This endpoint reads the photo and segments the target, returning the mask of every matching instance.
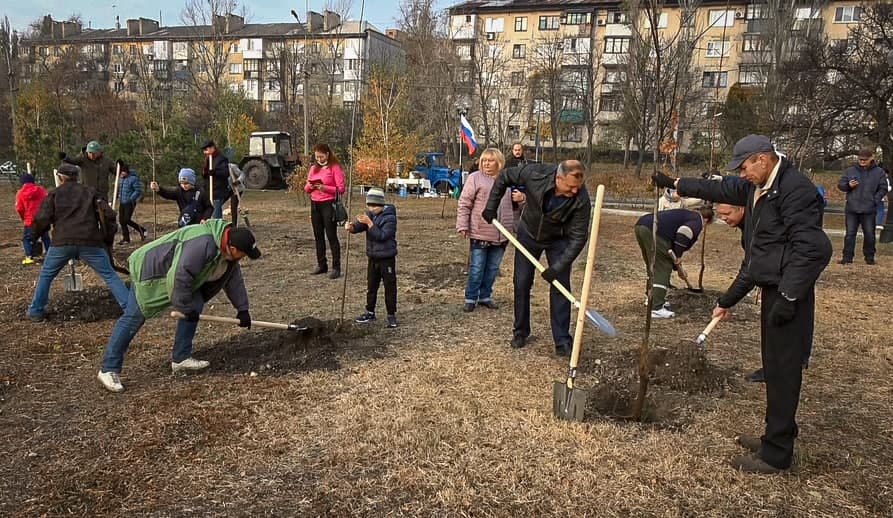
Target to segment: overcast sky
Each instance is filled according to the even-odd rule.
[[[95,28],[109,28],[114,26],[116,15],[120,17],[122,26],[127,18],[145,17],[158,20],[160,14],[162,25],[180,25],[180,13],[186,1],[182,0],[0,0],[0,17],[7,16],[13,28],[22,29],[32,21],[50,13],[54,19],[64,19],[73,14],[80,14],[85,23]],[[321,12],[328,3],[324,0],[291,0],[284,2],[264,0],[242,2],[247,6],[250,14],[249,21],[255,23],[293,21],[288,10],[293,9],[303,18],[309,2],[310,10]],[[364,18],[382,30],[397,26],[395,21],[399,14],[399,0],[366,0]],[[352,0],[352,18],[356,19],[360,17],[361,0]],[[439,0],[435,3],[440,10],[461,1]],[[339,1],[331,2],[327,5],[337,5]]]

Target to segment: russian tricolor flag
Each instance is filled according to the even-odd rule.
[[[461,125],[461,135],[469,150],[469,155],[474,154],[477,147],[477,144],[474,132],[470,124],[467,120],[464,115],[461,115],[460,123]]]

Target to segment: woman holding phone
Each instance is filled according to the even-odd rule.
[[[316,248],[317,266],[312,272],[313,276],[329,272],[326,254],[326,237],[332,253],[332,269],[329,275],[330,280],[340,277],[341,271],[340,244],[338,238],[334,210],[334,202],[337,196],[345,192],[344,173],[336,157],[327,145],[322,143],[316,145],[314,149],[314,162],[310,168],[304,190],[311,196],[311,219]]]

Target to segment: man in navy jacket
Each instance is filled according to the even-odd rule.
[[[851,264],[854,258],[856,234],[861,226],[863,236],[863,253],[865,261],[869,266],[875,264],[876,243],[875,232],[875,220],[878,206],[882,204],[887,192],[886,174],[873,160],[873,149],[863,148],[858,155],[858,163],[845,170],[838,183],[838,189],[846,194],[846,204],[845,208],[846,228],[843,253],[840,264]]]

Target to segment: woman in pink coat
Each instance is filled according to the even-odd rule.
[[[326,254],[326,237],[332,252],[332,270],[329,274],[329,279],[335,279],[339,277],[341,272],[340,244],[338,237],[333,204],[337,196],[345,192],[344,174],[336,157],[326,144],[319,144],[314,148],[315,162],[310,168],[304,190],[311,196],[311,219],[316,247],[317,266],[311,273],[315,275],[328,273],[328,264]]]
[[[494,180],[505,164],[505,158],[499,150],[494,148],[487,148],[480,154],[480,170],[472,173],[468,177],[459,198],[456,229],[464,237],[470,240],[470,255],[468,277],[465,291],[464,312],[472,312],[478,304],[491,309],[498,309],[497,305],[492,298],[493,287],[508,240],[499,231],[495,226],[484,221],[481,214],[486,205]],[[506,193],[499,206],[498,219],[508,230],[514,228],[514,216],[512,202],[523,203],[525,195],[521,192],[513,190]]]

